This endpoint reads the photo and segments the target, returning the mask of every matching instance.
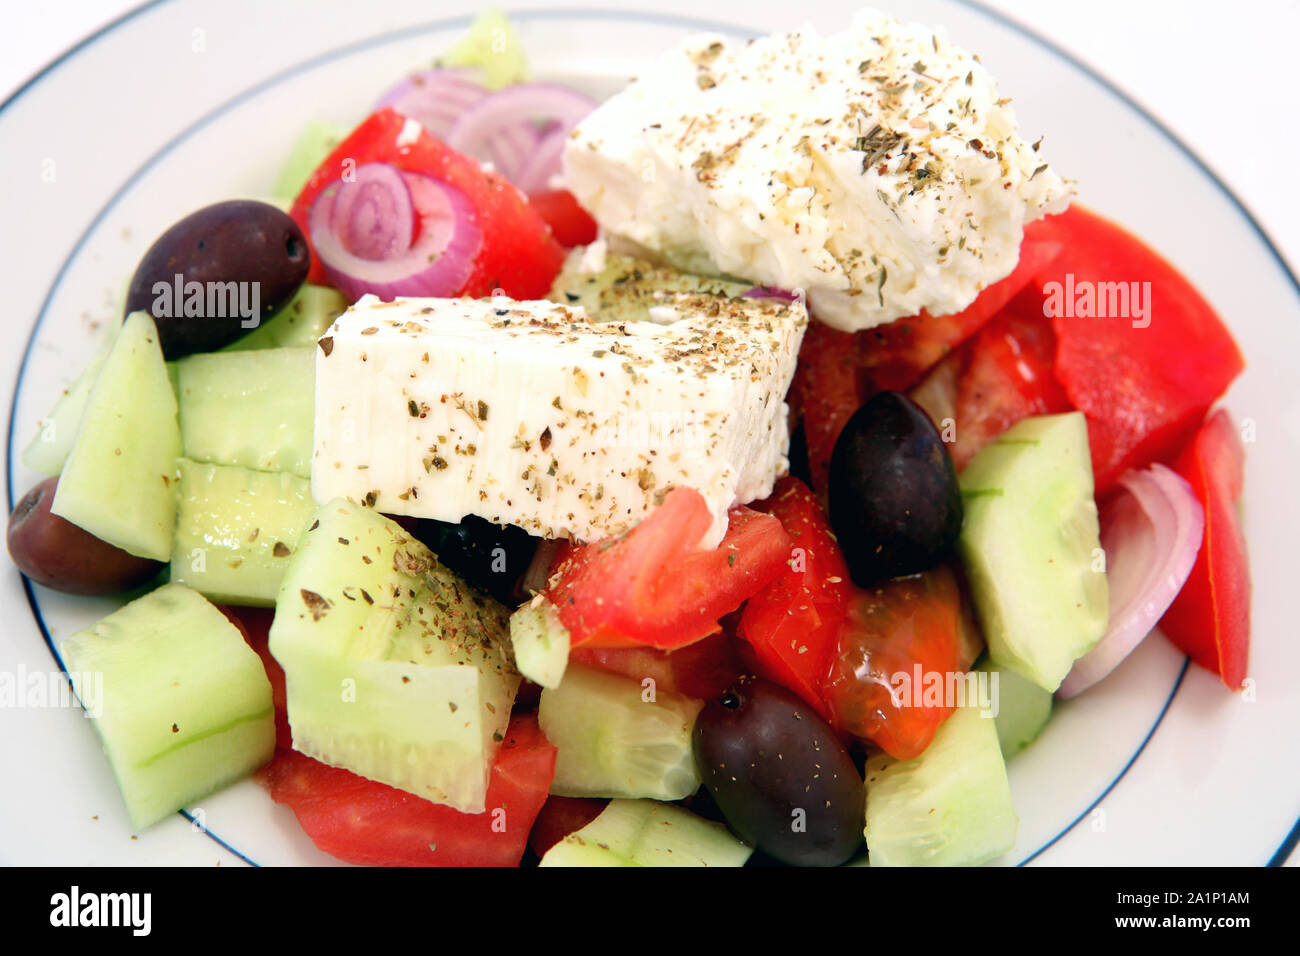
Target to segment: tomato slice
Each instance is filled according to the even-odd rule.
[[[529,197],[530,204],[550,226],[557,241],[566,248],[589,244],[597,238],[598,228],[597,223],[579,204],[571,192],[562,189],[535,193]]]
[[[1124,471],[1169,458],[1179,450],[1204,419],[1209,408],[1245,366],[1238,347],[1212,307],[1174,267],[1121,227],[1076,206],[1055,218],[1069,248],[1053,265],[1037,274],[1035,284],[1023,296],[1040,315],[1051,316],[1058,339],[1055,372],[1071,404],[1086,415],[1097,492],[1104,494]]]
[[[1205,529],[1201,548],[1189,579],[1159,624],[1171,641],[1200,665],[1220,675],[1225,685],[1234,690],[1240,689],[1247,673],[1249,645],[1251,582],[1246,544],[1237,508],[1244,484],[1244,451],[1239,434],[1225,411],[1220,410],[1208,420],[1176,460],[1174,469],[1188,481],[1205,509]]]
[[[485,172],[478,162],[454,151],[423,129],[413,138],[404,133],[408,119],[390,108],[382,109],[368,117],[325,159],[308,180],[289,213],[309,237],[309,212],[317,196],[345,171],[370,162],[387,162],[404,171],[429,175],[459,190],[471,203],[484,241],[468,280],[456,295],[475,297],[489,296],[498,288],[515,299],[543,299],[562,265],[564,252],[545,221],[517,188],[495,173]],[[314,253],[308,281],[328,285],[323,267]]]
[[[583,828],[598,816],[610,802],[602,798],[578,798],[551,796],[546,800],[530,832],[528,843],[531,850],[539,857],[544,856],[549,849],[569,835]]]
[[[757,666],[763,676],[791,690],[829,719],[830,715],[822,697],[821,686],[827,672],[852,589],[847,565],[833,536],[828,519],[814,494],[798,479],[787,478],[778,483],[775,494],[759,507],[778,519],[794,545],[789,560],[779,575],[746,603],[739,622],[738,634],[752,646]]]
[[[973,660],[971,636],[957,579],[949,568],[941,566],[922,574],[895,579],[868,591],[854,590],[823,691],[837,727],[876,744],[898,760],[917,756],[927,747],[940,724],[953,712],[953,702],[946,692],[950,676],[965,672]]]
[[[651,677],[658,688],[698,699],[709,699],[722,694],[746,669],[730,634],[719,633],[670,651],[652,647],[593,647],[589,644],[574,648],[569,655],[571,661],[601,668],[640,681]]]
[[[882,390],[904,391],[917,383],[925,373],[991,319],[1042,270],[1060,257],[1065,249],[1052,217],[1027,224],[1016,267],[1011,274],[982,291],[975,301],[963,311],[948,316],[933,316],[925,313],[857,333],[839,332],[814,321],[805,334],[789,399],[793,420],[804,422],[812,486],[824,493],[831,455],[840,431],[864,400]]]
[[[556,749],[545,740],[534,715],[513,717],[491,773],[484,814],[467,814],[325,764],[296,751],[283,750],[257,775],[275,802],[290,806],[306,833],[321,850],[347,862],[363,865],[398,866],[517,866],[522,857],[532,825],[547,796],[554,773]]]
[[[916,384],[925,372],[997,314],[1042,271],[1061,258],[1066,246],[1057,230],[1056,216],[1026,224],[1016,267],[1008,276],[984,289],[970,306],[960,312],[944,316],[933,316],[924,312],[915,317],[902,319],[861,333],[862,366],[865,374],[864,398],[883,390],[903,391]]]
[[[1070,404],[1053,371],[1056,342],[1051,323],[1041,316],[1022,316],[1008,308],[984,326],[969,344],[969,354],[959,382],[955,414],[955,441],[951,448],[955,464],[959,470],[987,443],[1026,417],[1070,411]]]
[[[718,631],[719,618],[734,610],[778,574],[789,554],[790,542],[777,519],[742,507],[731,508],[727,533],[717,549],[706,551],[695,548],[713,520],[703,496],[691,488],[675,487],[665,497],[662,504],[625,535],[571,549],[561,556],[552,576],[558,578],[548,594],[570,634],[571,646],[614,647],[645,645],[666,649],[683,647]]]
[[[259,655],[272,688],[272,700],[275,714],[276,744],[278,748],[292,749],[292,737],[287,714],[287,696],[285,675],[281,666],[269,651],[269,632],[274,616],[274,608],[223,606],[218,607],[240,630],[246,642]]]

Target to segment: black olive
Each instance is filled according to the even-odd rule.
[[[946,556],[955,544],[962,528],[963,510],[956,470],[946,444],[925,412],[904,395],[889,391],[878,393],[855,412],[839,436],[832,455],[828,483],[828,509],[830,521],[856,584],[865,588],[881,580],[928,570]]]
[[[830,726],[808,705],[785,688],[760,678],[744,677],[702,710],[694,728],[695,757],[703,782],[735,834],[772,860],[798,866],[833,866],[846,862],[861,845],[865,806],[864,782],[848,753]]]
[[[164,357],[169,361],[192,353],[216,350],[247,334],[291,299],[307,276],[312,258],[299,226],[286,214],[272,204],[238,199],[207,206],[176,222],[153,243],[138,265],[128,290],[126,314],[146,310],[155,318]]]

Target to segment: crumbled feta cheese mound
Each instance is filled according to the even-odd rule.
[[[939,32],[864,9],[847,30],[823,37],[810,28],[745,42],[709,35],[692,37],[578,124],[565,148],[564,165],[568,186],[604,229],[687,271],[729,275],[784,289],[806,291],[813,315],[842,330],[863,329],[917,313],[948,314],[968,306],[982,289],[1014,270],[1025,222],[1067,207],[1073,191],[1019,133],[1014,116],[985,67]]]

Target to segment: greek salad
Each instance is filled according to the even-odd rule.
[[[603,104],[572,88],[533,79],[512,24],[492,11],[431,67],[397,80],[349,130],[309,123],[266,201],[233,200],[188,212],[143,251],[109,340],[40,424],[22,460],[43,475],[9,517],[12,562],[37,585],[74,594],[121,595],[121,609],[59,643],[62,665],[88,710],[137,831],[250,774],[325,853],[357,865],[978,865],[1013,850],[1018,827],[1005,765],[1037,738],[1058,703],[1101,683],[1142,641],[1167,639],[1234,691],[1247,679],[1251,585],[1242,528],[1243,448],[1237,424],[1217,403],[1245,365],[1231,334],[1195,286],[1137,237],[1078,203],[1088,188],[1061,175],[981,62],[941,32],[864,9],[839,33],[800,29],[747,41],[691,35]]]

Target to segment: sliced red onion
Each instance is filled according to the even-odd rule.
[[[387,163],[367,163],[356,168],[354,178],[339,185],[331,207],[330,227],[346,250],[357,257],[373,261],[388,260],[409,248],[415,231],[416,213],[410,191],[400,171]]]
[[[1063,698],[1073,697],[1104,678],[1151,632],[1180,591],[1195,563],[1204,532],[1204,511],[1187,481],[1158,463],[1145,471],[1130,471],[1121,478],[1122,491],[1107,502],[1100,515],[1101,541],[1107,559],[1107,580],[1110,591],[1109,629],[1100,642],[1074,665],[1056,693]]]
[[[521,170],[538,149],[540,135],[536,127],[530,123],[505,125],[489,137],[486,146],[489,157],[495,168],[502,176],[518,185],[518,177]]]
[[[444,140],[449,131],[462,114],[490,95],[487,89],[469,77],[466,71],[451,69],[435,69],[412,75],[385,93],[376,104],[376,109],[391,107],[401,114],[417,120],[431,134]]]
[[[490,141],[504,129],[522,127],[531,129],[535,137],[529,161],[513,170],[522,179],[526,165],[528,181],[535,190],[544,188],[552,175],[560,171],[559,151],[553,137],[565,135],[596,106],[596,102],[586,95],[563,86],[551,84],[520,84],[493,93],[465,111],[445,137],[446,144],[459,152],[482,157]],[[545,143],[549,159],[546,163],[534,158]],[[530,190],[521,182],[514,180],[526,192]],[[513,178],[503,169],[503,174]]]
[[[792,292],[772,287],[760,286],[752,289],[742,294],[742,297],[761,299],[773,299],[791,303],[795,301],[796,297]]]
[[[399,296],[449,297],[460,291],[469,276],[483,239],[472,206],[458,190],[430,177],[389,168],[398,175],[384,179],[374,174],[368,178],[372,189],[386,188],[393,194],[382,201],[374,196],[366,206],[351,205],[355,217],[339,210],[347,195],[348,182],[323,191],[311,208],[309,227],[312,246],[335,288],[354,301],[369,292],[388,302]],[[403,191],[419,228],[406,230],[406,244],[388,243],[384,258],[367,258],[350,246],[359,232],[365,249],[372,251],[381,243],[365,244],[368,235],[403,235],[401,223],[384,226],[371,222],[369,210],[392,208],[400,218]]]
[[[571,128],[562,124],[551,123],[547,132],[541,135],[531,154],[512,180],[520,190],[529,195],[550,189],[550,181],[561,169],[561,156]]]

